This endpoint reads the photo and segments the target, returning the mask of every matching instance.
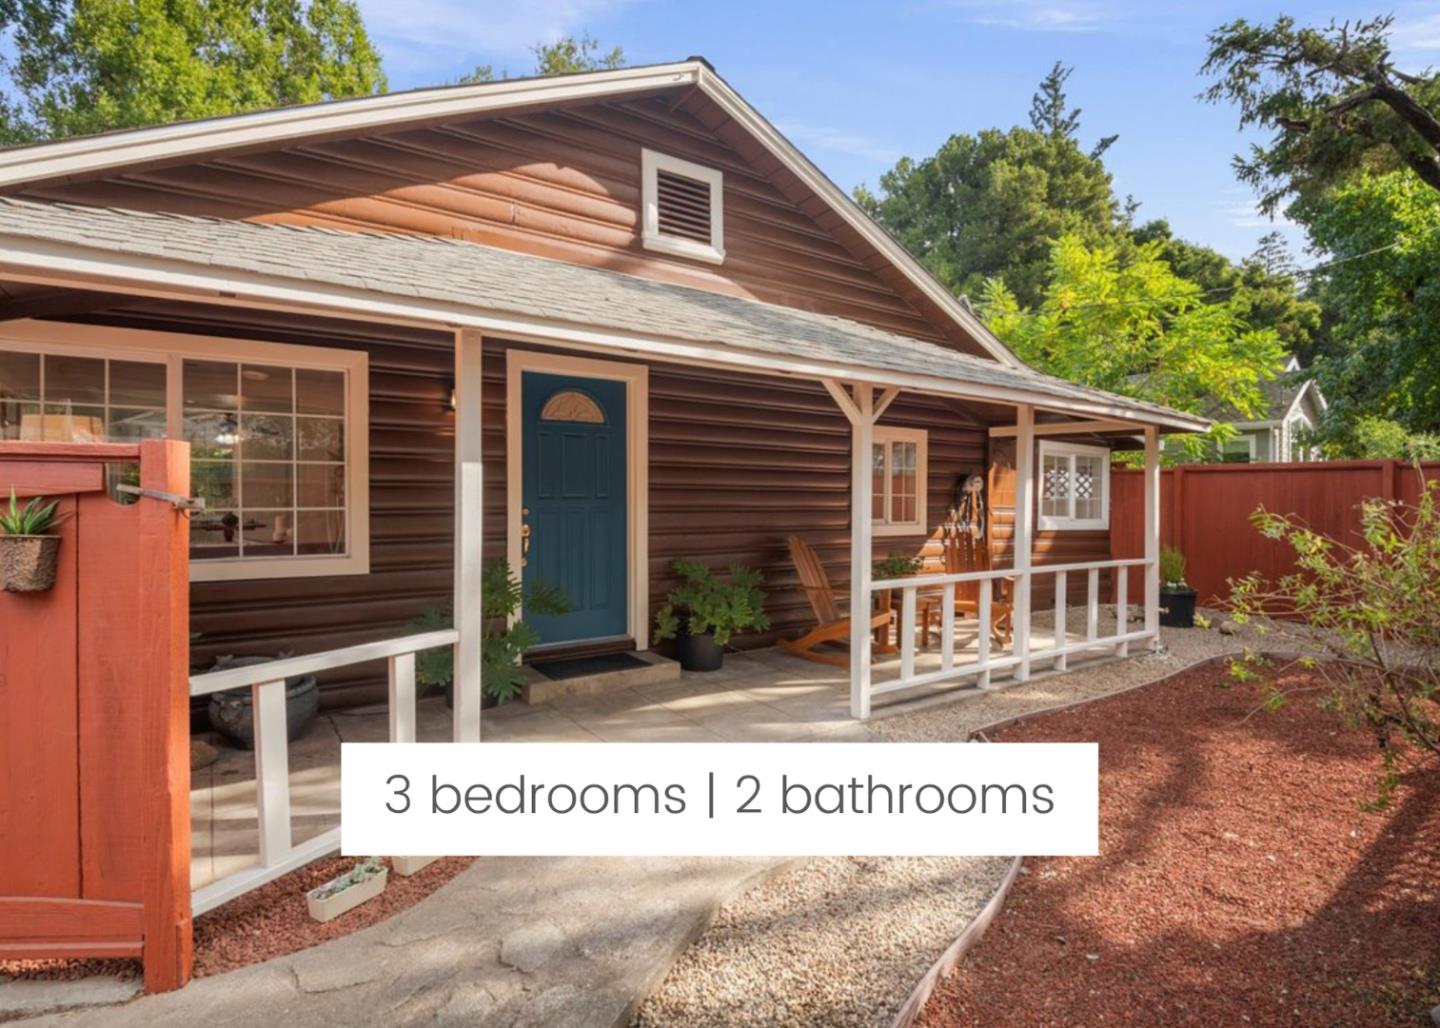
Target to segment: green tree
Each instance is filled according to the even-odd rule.
[[[1234,298],[1208,303],[1200,286],[1179,276],[1163,257],[1164,241],[1151,239],[1124,255],[1116,244],[1089,245],[1078,236],[1067,235],[1051,247],[1048,281],[1041,303],[1028,309],[1001,280],[991,279],[985,292],[981,310],[992,330],[1030,364],[1064,378],[1193,412],[1202,412],[1217,403],[1232,406],[1249,416],[1257,416],[1265,404],[1258,383],[1274,376],[1283,363],[1284,349],[1274,329],[1252,329]],[[1195,436],[1186,443],[1192,453],[1202,452],[1205,440]],[[1221,439],[1231,432],[1222,427],[1214,435]]]
[[[1210,50],[1202,71],[1216,78],[1203,95],[1212,102],[1229,101],[1238,106],[1242,125],[1274,130],[1270,140],[1234,160],[1238,176],[1259,189],[1263,209],[1272,214],[1290,199],[1290,216],[1306,221],[1306,209],[1322,202],[1328,190],[1358,172],[1379,173],[1406,167],[1432,190],[1440,190],[1440,73],[1410,74],[1395,67],[1387,41],[1394,18],[1387,16],[1366,21],[1331,23],[1323,28],[1299,27],[1293,18],[1281,17],[1268,26],[1239,19],[1222,26],[1209,35]]]
[[[1316,373],[1328,401],[1326,437],[1344,443],[1357,419],[1366,415],[1396,420],[1413,433],[1440,431],[1440,288],[1440,194],[1407,170],[1378,176],[1363,175],[1335,190],[1308,226],[1313,242],[1332,256],[1318,272],[1320,294],[1332,320],[1331,341],[1315,363]]]
[[[952,135],[933,156],[918,161],[905,157],[881,176],[878,196],[862,185],[854,191],[857,202],[929,268],[951,291],[979,296],[989,278],[1001,278],[1023,305],[1037,304],[1043,294],[1052,242],[1063,235],[1074,235],[1092,244],[1111,241],[1121,229],[1120,207],[1113,193],[1111,178],[1098,156],[1114,137],[1086,153],[1076,140],[1079,111],[1071,111],[1062,89],[1070,71],[1057,65],[1035,95],[1031,128],[987,129],[975,135]]]
[[[0,106],[0,142],[17,143],[382,92],[387,88],[380,57],[370,41],[354,0],[0,0],[0,30],[12,32],[12,45],[0,59],[5,98]]]
[[[552,43],[539,42],[530,48],[535,60],[533,75],[543,76],[602,70],[614,70],[625,66],[626,62],[622,48],[618,46],[602,52],[600,43],[587,33],[579,37],[565,36]],[[479,65],[470,73],[459,80],[461,84],[493,81],[496,77],[493,65]],[[501,72],[500,78],[510,78],[507,68]]]
[[[1251,328],[1273,328],[1287,351],[1299,357],[1304,366],[1312,363],[1323,333],[1322,304],[1300,291],[1295,264],[1279,232],[1263,236],[1255,252],[1238,264],[1213,249],[1175,237],[1167,221],[1158,218],[1136,228],[1132,234],[1135,242],[1141,244],[1156,240],[1163,243],[1160,254],[1178,276],[1199,286],[1206,301],[1233,300],[1236,310]]]

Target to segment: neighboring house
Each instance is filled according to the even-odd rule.
[[[1307,434],[1317,428],[1327,404],[1317,383],[1300,368],[1298,360],[1292,356],[1279,376],[1260,384],[1266,403],[1264,416],[1252,420],[1232,408],[1218,408],[1205,412],[1212,420],[1227,422],[1237,429],[1238,435],[1220,446],[1215,460],[1230,463],[1280,462],[1301,462],[1321,459],[1319,449],[1308,442]]]
[[[197,664],[223,653],[314,652],[397,635],[425,607],[457,600],[463,697],[478,673],[478,569],[482,555],[562,585],[574,612],[534,621],[545,643],[536,658],[646,647],[678,557],[753,564],[765,572],[773,631],[740,642],[756,646],[814,623],[787,552],[787,536],[803,535],[831,566],[832,579],[868,598],[871,549],[939,552],[934,540],[963,480],[989,471],[995,552],[1014,560],[1018,607],[1051,586],[1028,562],[1104,564],[1109,558],[1108,451],[1163,432],[1204,430],[1205,420],[1052,378],[1027,367],[708,66],[698,59],[658,66],[428,89],[73,139],[0,151],[0,439],[69,441],[170,436],[191,442],[194,490],[209,507],[192,518],[192,616]],[[371,701],[385,695],[372,664],[327,681],[329,703]],[[852,710],[869,713],[868,661],[852,666]],[[1015,497],[1036,496],[1033,516],[1016,516]],[[1031,657],[1019,654],[1007,664],[1023,678]]]

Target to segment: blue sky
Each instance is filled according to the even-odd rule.
[[[1440,3],[1395,0],[1388,6],[1342,6],[1320,3],[1195,3],[1131,0],[902,0],[891,4],[837,0],[728,0],[703,4],[637,0],[532,0],[526,3],[476,3],[463,0],[358,0],[372,34],[384,54],[392,90],[453,79],[482,63],[528,73],[533,42],[588,31],[607,46],[621,44],[630,63],[651,63],[700,54],[846,190],[863,181],[873,185],[900,155],[928,156],[951,134],[1025,122],[1034,87],[1057,59],[1076,68],[1067,88],[1073,105],[1082,107],[1081,141],[1117,132],[1121,138],[1105,156],[1119,193],[1141,200],[1140,218],[1166,217],[1178,233],[1239,259],[1274,225],[1255,212],[1252,193],[1232,178],[1230,157],[1245,145],[1233,110],[1194,99],[1205,83],[1198,75],[1208,30],[1237,16],[1267,21],[1282,11],[1310,24],[1389,12],[1398,16],[1393,45],[1403,65],[1417,68],[1440,63]],[[1304,236],[1283,224],[1299,252]]]

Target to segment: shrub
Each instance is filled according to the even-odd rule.
[[[505,561],[494,561],[486,564],[482,572],[481,599],[483,632],[481,657],[483,692],[499,700],[509,700],[519,694],[524,682],[521,660],[525,651],[540,641],[538,633],[522,619],[511,622],[513,615],[523,607],[526,612],[543,615],[561,615],[571,610],[568,600],[557,587],[537,582],[524,589]],[[416,677],[422,685],[444,687],[453,681],[453,647],[445,646],[417,654]],[[453,611],[449,605],[428,609],[408,626],[417,633],[453,628]]]
[[[1171,546],[1163,546],[1160,551],[1159,562],[1159,574],[1161,582],[1165,586],[1180,589],[1186,588],[1185,575],[1187,564],[1185,556],[1179,548]]]
[[[1361,505],[1360,542],[1353,545],[1318,534],[1295,517],[1258,510],[1251,519],[1261,533],[1292,548],[1297,571],[1270,582],[1255,574],[1231,583],[1230,609],[1235,621],[1256,620],[1258,630],[1284,632],[1300,643],[1300,663],[1319,677],[1324,695],[1322,705],[1374,734],[1386,770],[1375,808],[1388,804],[1403,761],[1417,753],[1440,756],[1440,499],[1440,483],[1426,483],[1416,506],[1372,498]],[[1249,653],[1231,668],[1238,677],[1251,677],[1258,658]],[[1266,703],[1273,708],[1285,702],[1286,693],[1273,686]],[[1270,614],[1284,617],[1283,623],[1269,620]]]
[[[656,641],[662,641],[677,636],[683,615],[687,632],[692,635],[712,634],[717,645],[725,646],[735,632],[746,629],[763,630],[770,625],[763,609],[765,594],[759,587],[764,578],[759,571],[736,563],[729,568],[729,582],[715,575],[705,563],[698,561],[677,560],[671,565],[683,581],[668,594],[667,601],[656,613]]]

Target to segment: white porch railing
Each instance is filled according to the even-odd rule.
[[[195,697],[248,686],[252,691],[256,791],[258,822],[258,863],[213,882],[192,892],[192,914],[198,915],[340,848],[340,829],[336,827],[297,844],[292,836],[285,679],[383,659],[389,664],[389,735],[392,742],[416,742],[416,653],[459,643],[459,633],[452,629],[413,635],[254,665],[197,674],[190,678],[190,694]],[[461,738],[462,703],[456,702],[457,738]]]
[[[1014,670],[1016,682],[1026,680],[1035,661],[1050,661],[1054,670],[1067,670],[1069,655],[1089,651],[1110,651],[1116,656],[1128,656],[1130,643],[1158,638],[1155,628],[1128,631],[1128,568],[1148,567],[1152,562],[1144,557],[1079,563],[1033,566],[1026,571],[1007,569],[916,576],[872,582],[869,587],[872,606],[877,595],[900,596],[896,628],[899,665],[897,677],[869,684],[870,697],[973,676],[978,687],[989,688],[995,671]],[[1014,632],[1011,646],[998,652],[991,637],[995,581],[1033,579],[1047,574],[1055,577],[1055,633],[1049,645],[1037,647],[1029,633]],[[938,594],[941,607],[938,668],[917,671],[917,614],[922,594]],[[978,634],[973,658],[957,664],[955,648],[956,620],[955,594],[958,583],[979,583],[975,627]],[[1066,627],[1069,613],[1068,590],[1071,575],[1086,577],[1086,628],[1082,638],[1071,642]],[[1105,569],[1117,572],[1114,629],[1102,634],[1100,614],[1100,576]],[[1028,612],[1016,610],[1012,616],[1028,618]]]

